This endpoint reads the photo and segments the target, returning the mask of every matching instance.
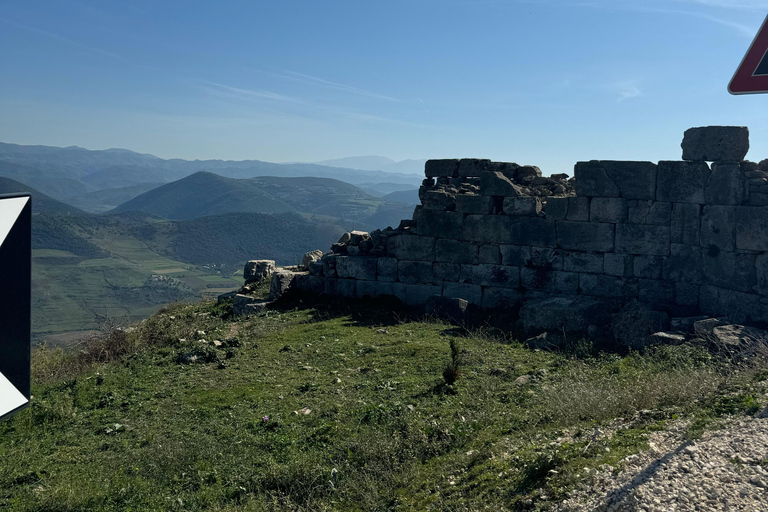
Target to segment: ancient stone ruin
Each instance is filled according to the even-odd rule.
[[[422,306],[459,298],[484,310],[515,308],[528,331],[584,331],[608,318],[618,339],[623,335],[620,326],[654,332],[669,328],[669,321],[693,322],[698,315],[724,316],[734,323],[768,324],[768,159],[758,164],[744,160],[749,145],[746,127],[705,127],[686,130],[682,144],[683,161],[601,161],[577,162],[572,180],[565,174],[544,177],[537,167],[472,159],[430,160],[425,165],[425,179],[419,193],[421,200],[412,217],[395,229],[347,233],[320,259],[307,261],[306,272],[291,272],[281,278],[306,291],[355,298],[392,295],[409,305]]]

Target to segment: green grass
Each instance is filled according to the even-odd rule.
[[[433,321],[416,321],[386,303],[294,303],[259,317],[230,319],[226,307],[207,303],[167,307],[129,333],[113,330],[80,354],[38,349],[33,359],[35,381],[31,406],[0,426],[0,508],[11,510],[282,510],[545,510],[574,486],[589,482],[583,468],[615,463],[647,446],[646,436],[674,416],[694,418],[753,412],[765,390],[757,370],[741,368],[739,372],[690,346],[671,347],[625,357],[606,355],[589,359],[526,349],[516,341],[463,330]],[[460,376],[450,387],[442,376],[451,359],[452,340]],[[515,382],[523,375],[531,376],[527,383]]]

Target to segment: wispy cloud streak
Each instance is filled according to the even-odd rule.
[[[0,18],[1,21],[12,26],[38,34],[83,49],[119,60],[124,61],[126,60],[119,55],[105,50],[78,42],[57,34],[32,27],[9,20],[4,18]]]
[[[337,90],[354,94],[371,98],[395,102],[400,102],[395,98],[355,87],[326,80],[313,76],[301,73],[290,71],[285,71],[282,73],[277,73],[260,70],[259,71],[269,75],[291,80],[323,86]]]

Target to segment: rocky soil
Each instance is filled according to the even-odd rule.
[[[768,511],[768,407],[755,417],[726,419],[714,429],[706,432],[696,441],[686,441],[687,424],[681,421],[667,430],[654,433],[649,437],[650,450],[623,459],[617,467],[605,466],[593,473],[591,486],[585,485],[559,506],[559,511],[681,511]]]

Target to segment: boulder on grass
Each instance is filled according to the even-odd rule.
[[[244,275],[245,283],[248,284],[254,282],[258,282],[268,278],[272,275],[276,268],[274,260],[252,260],[247,262],[244,268]]]
[[[290,271],[285,269],[277,269],[272,275],[270,286],[270,293],[268,299],[270,301],[276,300],[286,293],[293,283],[296,277],[302,273]]]

